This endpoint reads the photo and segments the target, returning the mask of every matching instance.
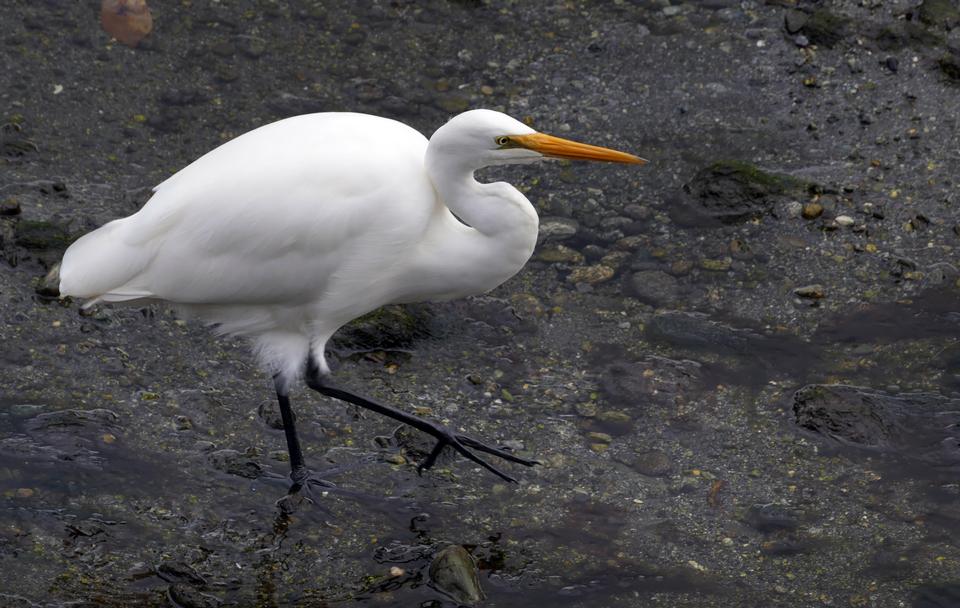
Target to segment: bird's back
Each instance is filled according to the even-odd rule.
[[[325,113],[294,117],[256,129],[213,150],[156,187],[154,196],[134,215],[110,223],[78,240],[66,252],[61,269],[61,293],[107,301],[161,299],[184,306],[269,305],[297,306],[337,294],[337,281],[374,266],[387,266],[401,258],[426,227],[435,210],[433,189],[422,165],[427,140],[416,131],[396,121],[361,114]]]

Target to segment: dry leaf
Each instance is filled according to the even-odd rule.
[[[121,43],[134,48],[152,29],[152,17],[146,0],[102,0],[101,9],[101,23],[104,30]]]

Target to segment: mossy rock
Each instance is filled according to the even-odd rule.
[[[425,306],[388,305],[371,312],[347,324],[336,333],[332,340],[334,347],[338,349],[358,351],[402,349],[409,348],[417,339],[429,335],[429,315]]]
[[[825,47],[832,47],[845,38],[848,32],[849,18],[835,14],[825,9],[812,12],[802,28],[802,33],[814,44]]]
[[[942,35],[931,31],[916,22],[898,22],[891,25],[883,27],[875,36],[878,46],[884,51],[896,51],[910,47],[929,47],[944,44],[944,39]]]
[[[953,55],[947,54],[942,57],[939,61],[938,64],[942,73],[951,81],[955,83],[960,83],[960,59]]]
[[[734,223],[754,218],[768,212],[778,198],[789,196],[799,197],[817,189],[817,185],[786,175],[766,172],[751,164],[735,160],[721,160],[700,170],[683,189],[693,197],[693,212],[727,223]]]
[[[960,24],[960,9],[956,4],[956,0],[925,0],[918,10],[919,20],[928,25],[943,27],[950,29]]]
[[[48,221],[20,220],[17,224],[15,230],[15,239],[17,245],[30,250],[65,250],[69,244],[77,237],[73,235],[64,227]]]

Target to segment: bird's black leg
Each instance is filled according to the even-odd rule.
[[[289,454],[291,470],[290,477],[293,483],[289,493],[294,494],[300,491],[304,484],[309,484],[325,486],[334,485],[313,475],[306,465],[301,448],[295,424],[295,416],[291,407],[287,389],[278,376],[274,376],[274,381]]]
[[[304,478],[308,471],[306,467],[295,425],[295,416],[292,410],[287,389],[282,387],[278,377],[274,377],[276,392],[289,454],[291,470],[291,478],[295,483]]]
[[[521,458],[505,450],[487,445],[468,436],[458,434],[443,425],[421,418],[385,404],[332,385],[327,377],[320,372],[319,367],[311,354],[307,366],[306,383],[312,389],[326,396],[338,399],[373,411],[399,421],[431,435],[437,439],[437,443],[431,453],[418,467],[418,472],[432,467],[443,448],[448,445],[470,460],[482,466],[506,481],[515,483],[516,479],[506,474],[473,453],[468,448],[494,455],[509,461],[529,466],[539,464],[537,461]]]

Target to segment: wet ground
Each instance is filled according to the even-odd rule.
[[[153,2],[153,32],[134,49],[112,41],[99,27],[100,2],[16,2],[0,15],[0,298],[0,606],[456,606],[430,565],[445,546],[462,545],[475,560],[486,606],[960,606],[960,355],[959,212],[960,14],[954,1],[853,1],[393,2]],[[503,110],[547,132],[637,152],[653,162],[643,169],[567,163],[484,171],[484,179],[508,179],[522,188],[541,213],[543,242],[525,271],[486,297],[388,310],[343,331],[330,347],[339,382],[542,461],[511,486],[452,456],[421,477],[414,468],[430,444],[417,434],[301,390],[294,395],[308,459],[337,485],[314,505],[284,515],[274,503],[286,490],[283,432],[277,428],[270,384],[239,341],[218,338],[161,308],[103,308],[81,317],[77,302],[57,300],[42,279],[73,237],[142,205],[152,186],[219,143],[269,121],[304,112],[353,109],[398,118],[428,134],[454,113],[477,106]]]

